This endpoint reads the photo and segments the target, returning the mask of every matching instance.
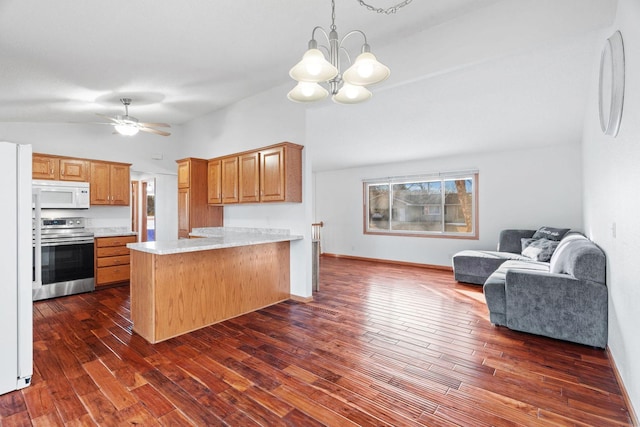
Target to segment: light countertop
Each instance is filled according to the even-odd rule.
[[[193,229],[191,236],[200,238],[155,242],[128,243],[127,247],[131,249],[158,255],[162,255],[209,250],[251,245],[300,240],[304,237],[300,235],[290,235],[289,230],[277,229],[251,228],[230,227],[212,227],[208,228],[197,228]]]

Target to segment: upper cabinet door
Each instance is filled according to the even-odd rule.
[[[178,162],[178,188],[190,188],[190,164],[188,159]]]
[[[129,166],[124,165],[112,164],[110,167],[110,181],[111,205],[129,206],[130,202],[130,179]]]
[[[274,146],[268,147],[260,151],[260,189],[262,202],[302,202],[302,152],[303,146],[285,142]]]
[[[128,164],[113,163],[97,161],[90,161],[90,205],[111,205],[128,206],[130,203],[130,168]]]
[[[284,201],[286,193],[285,182],[285,154],[284,147],[277,147],[271,149],[265,150],[260,153],[261,157],[260,186],[261,201]]]
[[[58,166],[59,168],[59,159],[56,157],[52,157],[44,155],[33,154],[32,159],[32,179],[42,179],[57,180],[59,175]]]
[[[260,197],[259,193],[260,189],[259,179],[260,181],[259,152],[254,152],[241,155],[239,158],[239,202],[243,203],[260,202]]]
[[[222,204],[222,184],[221,180],[222,176],[222,171],[221,166],[222,164],[220,159],[213,159],[209,160],[207,169],[208,193],[208,204]]]
[[[103,162],[92,161],[90,165],[90,174],[91,178],[90,183],[90,205],[110,205],[110,167],[109,163]]]
[[[222,176],[221,180],[222,186],[222,204],[238,203],[239,199],[238,192],[238,157],[236,156],[221,158]]]
[[[89,181],[89,161],[69,158],[61,158],[59,161],[59,174],[60,180],[71,181],[78,181],[85,182]]]

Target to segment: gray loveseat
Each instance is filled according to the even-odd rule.
[[[608,295],[605,280],[605,255],[600,248],[580,233],[570,232],[563,237],[548,262],[540,262],[521,255],[521,239],[531,238],[536,230],[505,230],[501,233],[498,251],[462,251],[453,256],[454,276],[458,281],[482,285],[492,324],[505,326],[511,329],[603,348],[607,345],[607,327]]]

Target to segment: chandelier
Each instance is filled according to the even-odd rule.
[[[335,0],[332,0],[332,21],[329,34],[321,27],[317,26],[313,29],[311,39],[308,44],[308,49],[303,56],[302,60],[290,70],[289,75],[299,83],[287,94],[288,99],[297,102],[311,102],[323,99],[331,93],[334,102],[345,104],[353,104],[368,100],[372,95],[367,86],[381,82],[389,77],[390,71],[388,67],[377,61],[376,57],[372,54],[365,33],[359,30],[352,30],[339,40],[335,22]],[[345,56],[351,64],[351,59],[347,51],[343,46],[344,41],[351,36],[360,34],[364,40],[360,53],[348,69],[341,73],[341,57]],[[361,5],[365,6],[370,10],[380,13],[394,13],[399,8],[409,3],[412,0],[406,0],[399,4],[386,10],[373,8],[362,0],[358,0]],[[328,46],[320,46],[327,53],[329,61],[325,57],[316,40],[316,31],[321,32],[328,42]],[[319,84],[326,81],[329,91]]]

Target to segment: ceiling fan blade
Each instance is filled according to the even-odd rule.
[[[147,127],[171,127],[169,124],[165,123],[138,123],[141,125]]]
[[[168,132],[167,132],[151,128],[142,126],[138,128],[141,131],[152,133],[163,136],[167,136],[172,135]]]
[[[94,113],[98,116],[103,117],[117,123],[120,121],[114,117],[99,113]]]
[[[75,121],[70,121],[65,123],[76,124],[80,124],[87,125],[85,124],[98,125],[104,125],[115,126],[119,123],[107,122],[87,122],[81,121],[83,122]]]

